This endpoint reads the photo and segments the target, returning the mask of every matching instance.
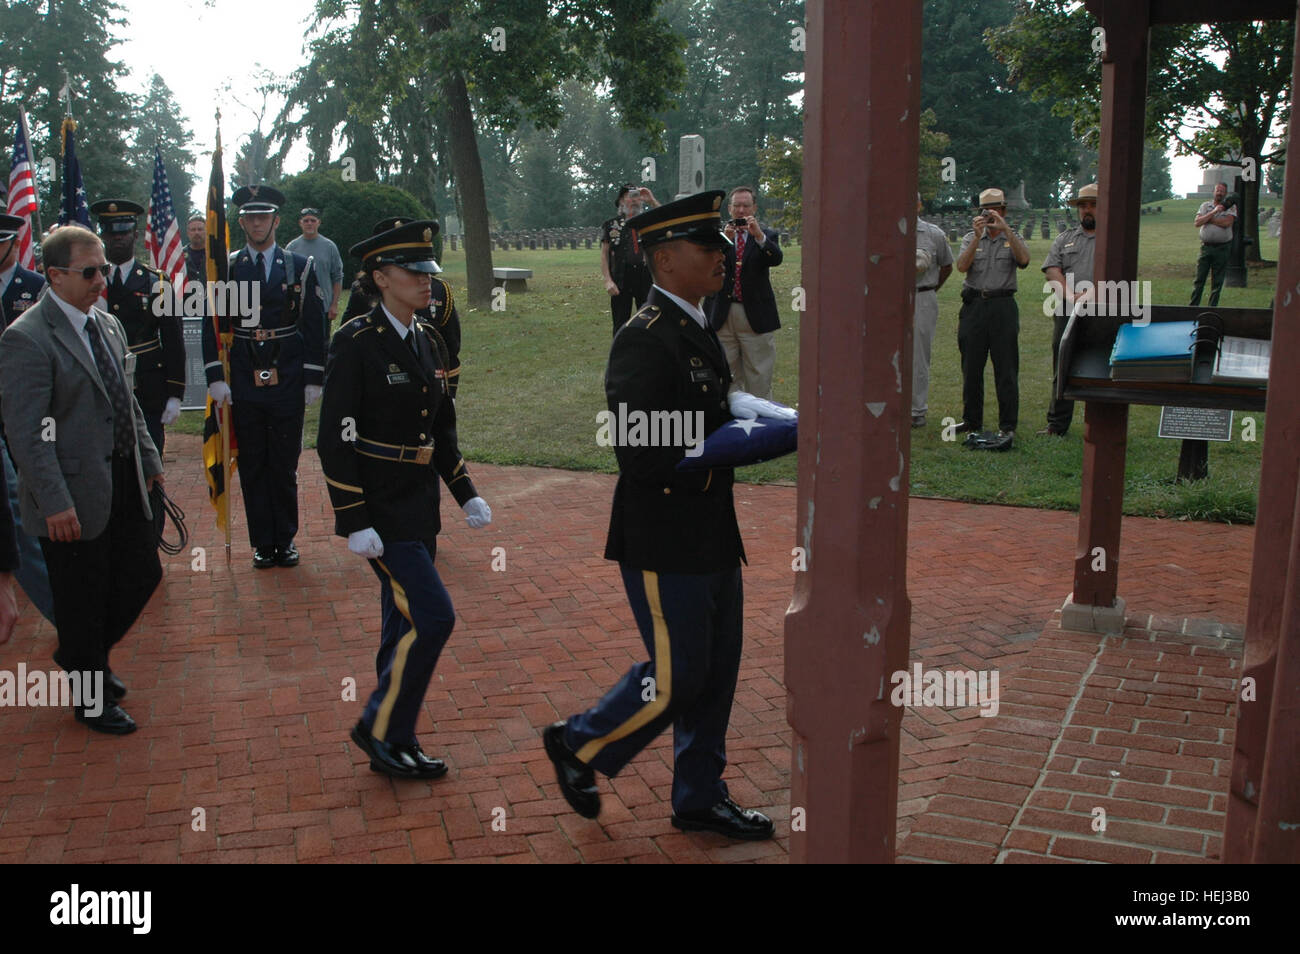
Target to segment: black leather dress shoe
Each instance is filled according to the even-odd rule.
[[[562,721],[547,727],[543,732],[544,747],[555,768],[558,782],[565,799],[574,811],[586,818],[596,818],[600,810],[600,798],[595,782],[594,772],[590,767],[579,761],[563,740],[563,734],[566,723]]]
[[[687,831],[710,831],[740,840],[766,840],[773,835],[773,824],[769,818],[758,811],[742,808],[727,797],[706,811],[672,815],[672,824],[679,829]]]
[[[982,425],[970,424],[964,421],[963,421],[954,428],[954,433],[978,432],[982,430]]]
[[[110,671],[105,673],[105,685],[109,698],[114,702],[120,701],[127,693],[127,688],[121,679]]]
[[[284,567],[293,567],[299,564],[300,557],[295,545],[292,542],[283,548],[277,548],[275,552],[275,562],[277,566]]]
[[[429,779],[443,777],[448,770],[444,760],[430,757],[425,754],[418,742],[404,748],[414,761],[417,767],[418,777]]]
[[[115,703],[108,703],[104,707],[102,712],[96,716],[88,716],[85,709],[79,708],[74,710],[75,719],[93,730],[107,734],[122,735],[129,734],[137,730],[137,726],[133,719],[119,706]]]
[[[362,720],[351,730],[351,738],[370,758],[370,768],[374,771],[397,778],[419,778],[419,770],[415,759],[402,748],[373,738]]]
[[[253,564],[254,568],[261,569],[274,567],[277,562],[276,550],[270,548],[259,548],[254,551]]]

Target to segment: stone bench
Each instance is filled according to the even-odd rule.
[[[527,290],[527,280],[533,277],[533,271],[529,269],[506,267],[493,267],[494,285],[505,288],[507,292],[522,292]]]

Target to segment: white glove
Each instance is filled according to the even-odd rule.
[[[763,399],[742,391],[733,391],[728,396],[729,408],[733,417],[741,419],[753,419],[760,417],[788,420],[797,418],[798,414],[794,409]]]
[[[491,523],[491,509],[483,498],[477,496],[464,503],[463,508],[467,515],[467,522],[470,528],[479,529]]]
[[[231,391],[228,385],[223,381],[215,381],[208,386],[208,394],[217,405],[232,404]]]
[[[377,532],[371,527],[348,534],[348,548],[353,553],[366,558],[380,558],[384,552],[384,546]]]
[[[320,399],[322,392],[322,386],[307,384],[304,389],[305,403],[309,406],[314,404]]]
[[[173,397],[169,397],[161,416],[161,422],[165,427],[175,423],[179,419],[181,407],[179,398]]]

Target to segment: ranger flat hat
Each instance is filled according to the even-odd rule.
[[[107,234],[133,232],[136,227],[137,217],[145,213],[144,207],[133,201],[121,199],[106,199],[95,202],[88,210],[99,219],[100,233]]]
[[[1090,200],[1096,202],[1098,197],[1098,185],[1094,182],[1081,187],[1076,197],[1068,201],[1068,204],[1072,206],[1078,206],[1084,201]]]
[[[26,222],[25,218],[6,214],[0,214],[0,242],[8,241],[16,237],[18,233]]]
[[[431,220],[403,220],[403,224],[374,235],[350,248],[349,253],[361,259],[366,270],[391,263],[416,273],[433,274],[441,271],[434,260],[433,237],[439,226]]]
[[[266,213],[275,214],[286,200],[284,195],[278,190],[265,184],[242,186],[234,194],[232,198],[233,203],[239,207],[239,214],[257,214]]]
[[[1004,194],[1002,190],[994,188],[990,188],[981,192],[979,198],[979,205],[981,208],[992,207],[1002,207],[1006,206],[1006,202]]]
[[[372,236],[377,236],[417,220],[412,216],[391,216],[378,221],[372,229]],[[438,234],[440,225],[436,222],[431,223],[431,239]],[[435,260],[431,274],[436,274],[443,271]]]
[[[698,244],[723,248],[731,244],[724,233],[720,212],[725,193],[719,189],[699,193],[655,207],[629,219],[626,226],[635,231],[642,247],[647,249],[667,241],[686,239]]]

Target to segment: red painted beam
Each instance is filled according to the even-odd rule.
[[[1300,481],[1300,376],[1284,372],[1300,362],[1300,228],[1282,230],[1273,313],[1273,354],[1267,398],[1267,428],[1264,441],[1242,673],[1243,685],[1251,688],[1240,701],[1223,849],[1224,863],[1300,861],[1300,761],[1295,757],[1300,748],[1300,615],[1300,507],[1295,494]],[[1293,157],[1288,149],[1282,221],[1300,222],[1300,148]],[[1292,112],[1288,142],[1300,144],[1300,118]],[[1297,44],[1293,61],[1292,99],[1297,95],[1296,77],[1300,75],[1300,48]]]
[[[793,730],[790,860],[801,862],[890,862],[894,861],[901,709],[891,705],[891,673],[907,668],[911,607],[905,590],[910,446],[910,398],[922,6],[909,0],[826,0],[809,3],[804,178],[805,253],[802,272],[809,307],[800,329],[800,446],[796,546],[802,548],[808,568],[796,574],[795,595],[784,626],[788,717]]]
[[[1098,184],[1098,229],[1095,258],[1095,280],[1136,280],[1148,54],[1147,0],[1104,0],[1097,12],[1107,40],[1102,69],[1102,116]],[[1084,448],[1079,533],[1075,553],[1073,600],[1077,605],[1112,608],[1117,598],[1128,417],[1128,405],[1089,402],[1085,408]],[[1097,548],[1104,550],[1104,562],[1095,558]]]

